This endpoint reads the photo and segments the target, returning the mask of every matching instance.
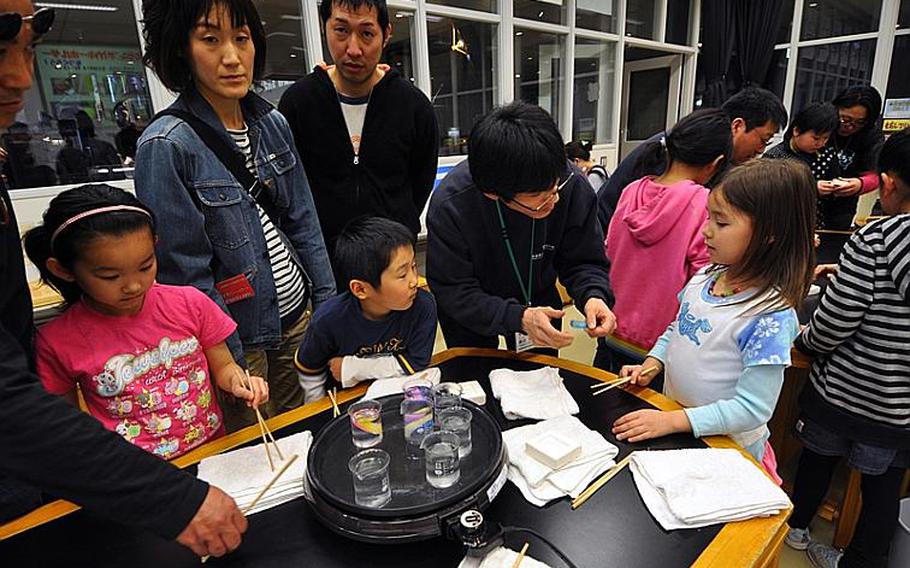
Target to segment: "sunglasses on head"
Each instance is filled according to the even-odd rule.
[[[40,36],[46,33],[50,30],[54,20],[55,12],[53,8],[43,8],[38,10],[29,16],[23,16],[19,13],[13,12],[4,13],[0,14],[0,41],[4,42],[13,40],[19,33],[24,22],[29,22],[31,26],[33,33]]]

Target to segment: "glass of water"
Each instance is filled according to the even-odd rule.
[[[387,504],[391,499],[392,495],[389,480],[389,471],[390,457],[388,453],[381,449],[368,449],[355,454],[349,461],[348,467],[352,475],[353,481],[355,502],[359,505],[372,508],[378,508]]]
[[[460,441],[458,435],[450,431],[436,431],[426,436],[422,445],[424,452],[427,482],[432,486],[438,488],[447,488],[456,484],[460,478],[460,466],[459,453]]]
[[[352,440],[354,445],[359,448],[371,447],[380,444],[383,438],[383,432],[381,416],[382,407],[380,402],[372,400],[358,402],[352,405],[348,409],[352,432]]]
[[[447,408],[460,408],[462,405],[461,394],[462,396],[462,387],[459,383],[443,382],[437,385],[432,389],[434,405],[434,411],[438,412]]]
[[[403,418],[403,422],[404,426],[403,430],[405,439],[408,444],[409,450],[419,448],[425,436],[434,430],[434,413],[431,399],[411,398],[405,398],[400,405],[400,411]]]
[[[415,399],[428,400],[432,401],[432,392],[433,384],[430,379],[418,376],[419,377],[413,377],[404,382],[403,387],[403,391],[406,399]]]
[[[459,450],[459,459],[462,460],[470,454],[472,450],[471,423],[472,419],[472,412],[466,408],[448,408],[440,411],[437,420],[440,430],[452,431],[458,435],[460,443]]]

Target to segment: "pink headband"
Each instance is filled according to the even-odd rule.
[[[79,221],[88,217],[104,213],[123,211],[129,211],[141,213],[151,218],[149,212],[141,208],[127,205],[112,205],[88,210],[78,214],[70,218],[63,223],[52,233],[50,241],[51,247],[53,247],[54,242],[61,232],[71,225]]]

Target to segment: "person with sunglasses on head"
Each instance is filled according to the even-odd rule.
[[[613,331],[616,321],[608,306],[613,300],[603,246],[603,234],[596,217],[596,198],[583,174],[566,159],[563,141],[553,118],[540,107],[522,102],[515,102],[488,112],[473,128],[468,143],[468,157],[448,174],[431,197],[427,218],[428,235],[427,278],[437,301],[439,322],[448,347],[498,347],[498,336],[505,336],[508,347],[522,350],[532,345],[555,350],[570,345],[574,336],[559,329],[558,320],[564,316],[562,301],[555,282],[558,277],[584,315],[586,332],[592,337],[603,337]]]
[[[820,205],[819,215],[824,219],[826,229],[849,229],[853,222],[859,195],[873,191],[879,187],[879,178],[875,168],[875,153],[884,138],[879,120],[882,108],[882,97],[874,87],[863,85],[855,85],[842,90],[832,101],[839,115],[839,125],[829,138],[826,147],[834,150],[841,173],[839,177],[826,183],[819,183]]]
[[[238,546],[247,523],[231,497],[124,440],[121,436],[104,428],[97,420],[46,391],[34,372],[32,303],[26,278],[18,227],[7,188],[0,179],[0,402],[0,522],[14,518],[40,505],[45,498],[41,492],[68,499],[116,522],[150,531],[165,539],[175,539],[198,554],[220,556]],[[0,131],[9,127],[22,109],[26,91],[31,87],[35,45],[51,27],[55,12],[45,9],[36,12],[29,0],[0,0]],[[41,553],[40,543],[31,551],[37,559]]]

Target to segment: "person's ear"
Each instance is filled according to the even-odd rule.
[[[372,287],[366,282],[356,279],[352,279],[349,283],[349,289],[356,298],[360,300],[364,300],[368,298]]]
[[[75,282],[75,276],[72,272],[65,268],[59,260],[54,257],[49,257],[45,263],[46,268],[55,276],[67,282]]]
[[[386,48],[390,42],[392,35],[392,25],[388,24],[384,30],[383,39],[383,48]]]
[[[740,117],[736,117],[731,122],[731,131],[734,137],[743,134],[747,131],[746,121]]]
[[[886,172],[880,174],[881,181],[880,192],[882,197],[889,197],[897,188],[897,182],[895,178],[890,174]]]

